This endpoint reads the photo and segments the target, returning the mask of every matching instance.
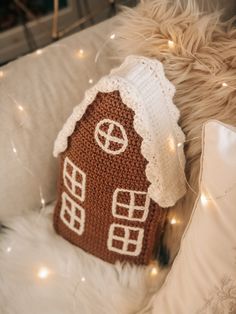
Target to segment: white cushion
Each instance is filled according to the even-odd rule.
[[[236,309],[236,129],[220,123],[216,121],[210,121],[205,126],[203,133],[203,149],[201,165],[200,182],[200,193],[195,205],[189,224],[183,236],[180,250],[168,275],[164,284],[158,294],[155,296],[153,306],[153,313],[174,314],[205,313],[213,314],[214,313],[235,313]]]
[[[103,75],[109,73],[110,69],[118,64],[110,57],[115,55],[111,48],[111,41],[107,40],[114,27],[116,17],[55,43],[40,51],[19,59],[2,68],[3,75],[0,79],[0,147],[1,151],[0,158],[0,219],[10,215],[20,213],[25,210],[40,208],[40,198],[39,187],[42,187],[42,196],[47,203],[55,198],[56,188],[57,161],[52,155],[54,141],[58,132],[75,105],[79,103],[89,85],[89,78],[95,82]],[[99,58],[95,64],[95,56],[103,45],[103,47]],[[84,54],[78,51],[83,48]],[[102,44],[107,41],[107,46]]]

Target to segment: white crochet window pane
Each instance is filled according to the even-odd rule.
[[[102,119],[96,126],[94,135],[97,143],[102,150],[109,154],[116,155],[120,154],[120,153],[124,152],[128,144],[128,140],[124,127],[119,123],[115,121],[108,119]]]
[[[118,218],[130,220],[128,221],[145,221],[148,215],[150,202],[150,199],[146,192],[130,190],[121,189],[117,188],[114,193],[113,196],[112,210],[113,216]]]
[[[140,228],[125,226],[118,224],[113,224],[110,226],[108,239],[107,246],[110,251],[113,251],[123,255],[138,256],[140,253],[142,249],[142,244],[144,233],[144,229]]]
[[[86,178],[86,174],[80,169],[67,157],[66,156],[64,163],[63,172],[63,176],[64,184],[69,191],[73,196],[81,201],[85,201],[85,192]]]
[[[81,206],[76,203],[64,192],[63,191],[62,198],[62,205],[61,209],[60,216],[61,219],[68,228],[73,231],[77,234],[80,235],[84,232],[85,220],[85,211]]]

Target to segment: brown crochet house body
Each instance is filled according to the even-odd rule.
[[[133,127],[134,112],[123,103],[118,90],[110,93],[98,93],[94,101],[90,104],[81,120],[77,122],[74,132],[68,139],[68,147],[60,156],[61,165],[60,169],[59,194],[54,216],[54,224],[57,232],[69,241],[86,251],[110,263],[127,261],[137,264],[148,264],[153,257],[155,245],[158,246],[166,217],[167,209],[163,209],[146,195],[149,184],[146,178],[145,169],[147,162],[140,152],[142,139],[135,131]],[[128,140],[127,148],[120,153],[108,154],[98,145],[95,134],[96,126],[103,120],[117,122],[109,136],[119,139],[106,144],[106,136],[109,132],[109,123],[101,123],[101,134],[97,135],[101,146],[103,145],[114,152],[122,150],[122,131],[118,126],[123,126]],[[64,176],[67,171],[68,177],[72,176],[73,169],[70,164],[64,169],[65,160],[70,161],[83,172],[84,178],[77,177],[78,181],[85,179],[83,193],[79,185],[77,192],[79,199],[71,193],[71,182]],[[83,212],[76,209],[78,220],[74,223],[72,228],[80,229],[80,235],[67,226],[71,223],[70,213],[71,209],[70,200],[81,207]],[[143,211],[138,209],[145,205],[149,207],[147,217],[142,219]],[[118,189],[115,209],[117,216],[113,215],[112,207],[114,202],[114,192]],[[133,208],[132,219],[127,218],[130,203],[138,207]],[[108,240],[110,229],[113,224],[113,239]],[[129,190],[142,192],[143,193],[130,195]],[[63,199],[67,210],[62,213],[62,205]],[[139,252],[136,242],[141,240],[141,247]],[[68,180],[67,187],[64,181]],[[83,229],[80,223],[84,224]],[[130,228],[125,231],[125,227]]]

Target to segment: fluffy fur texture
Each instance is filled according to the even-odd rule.
[[[184,1],[178,0],[149,0],[140,2],[137,8],[133,9],[126,8],[120,18],[120,26],[117,30],[116,46],[122,57],[131,54],[136,54],[159,59],[164,65],[166,76],[176,87],[176,93],[174,100],[181,113],[181,118],[179,122],[186,136],[185,152],[187,161],[186,168],[186,177],[191,187],[197,192],[198,186],[199,163],[201,151],[201,133],[202,125],[206,120],[214,118],[226,123],[236,126],[236,30],[233,26],[233,21],[221,22],[223,12],[214,10],[214,6],[206,8],[213,13],[203,12],[198,4],[193,0]],[[186,196],[171,209],[169,219],[175,217],[180,223],[174,225],[168,224],[165,233],[164,241],[170,251],[171,261],[178,251],[181,236],[188,221],[197,194],[189,188]],[[168,39],[175,43],[174,47],[168,47]],[[221,86],[223,82],[227,83],[228,87]],[[202,5],[207,2],[201,1]]]
[[[10,229],[3,231],[0,238],[0,314],[7,314],[78,314],[120,314],[137,313],[144,305],[153,291],[154,286],[148,275],[148,269],[141,267],[122,266],[118,264],[114,266],[100,260],[72,245],[56,234],[52,226],[52,212],[54,205],[48,207],[46,213],[32,213],[24,217],[19,217],[5,223]],[[41,267],[48,267],[49,275],[47,279],[37,278]]]

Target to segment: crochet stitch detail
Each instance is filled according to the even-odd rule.
[[[149,58],[134,56],[129,56],[119,68],[112,70],[110,74],[100,79],[98,83],[90,89],[86,91],[84,99],[80,105],[76,106],[60,132],[55,142],[54,151],[55,158],[60,153],[66,150],[68,138],[73,133],[77,121],[81,119],[87,108],[94,100],[98,92],[102,92],[106,93],[119,90],[122,101],[131,109],[134,111],[134,130],[142,137],[141,153],[148,162],[146,168],[146,175],[147,179],[150,183],[148,190],[148,195],[162,207],[169,207],[174,205],[186,192],[184,171],[185,160],[183,148],[176,145],[185,141],[185,136],[177,122],[180,116],[179,111],[172,101],[175,92],[175,88],[168,80],[165,76],[163,66],[159,61]]]

